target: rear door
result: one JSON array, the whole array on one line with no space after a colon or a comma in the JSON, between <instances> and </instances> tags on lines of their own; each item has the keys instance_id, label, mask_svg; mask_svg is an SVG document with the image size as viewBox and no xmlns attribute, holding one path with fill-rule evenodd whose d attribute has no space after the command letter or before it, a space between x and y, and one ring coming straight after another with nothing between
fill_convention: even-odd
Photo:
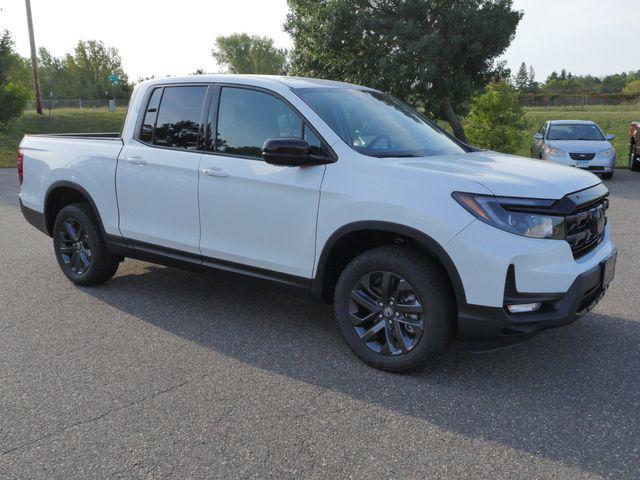
<instances>
[{"instance_id":1,"label":"rear door","mask_svg":"<svg viewBox=\"0 0 640 480\"><path fill-rule=\"evenodd\" d=\"M209 121L212 141L208 148L216 151L204 153L201 161L199 189L201 232L200 247L205 263L222 260L301 277L311 278L315 251L315 231L321 184L326 166L287 167L270 165L262 160L261 151L264 141L270 138L305 137L312 147L320 150L324 148L319 138L296 111L283 99L270 92L242 87L218 86L212 98Z\"/></svg>"},{"instance_id":2,"label":"rear door","mask_svg":"<svg viewBox=\"0 0 640 480\"><path fill-rule=\"evenodd\" d=\"M207 86L200 85L156 87L149 95L145 103L144 117L138 130L123 152L122 159L118 166L117 183L118 202L120 217L120 229L125 238L171 249L199 254L198 167L201 156L201 129Z\"/></svg>"}]
</instances>

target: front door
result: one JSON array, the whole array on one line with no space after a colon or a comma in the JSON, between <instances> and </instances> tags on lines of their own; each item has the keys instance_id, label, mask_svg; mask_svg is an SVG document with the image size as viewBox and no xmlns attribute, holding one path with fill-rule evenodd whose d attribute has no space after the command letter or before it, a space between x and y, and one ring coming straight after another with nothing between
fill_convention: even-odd
<instances>
[{"instance_id":1,"label":"front door","mask_svg":"<svg viewBox=\"0 0 640 480\"><path fill-rule=\"evenodd\" d=\"M321 183L326 166L288 167L269 165L261 159L261 149L265 140L272 138L305 137L311 145L321 146L320 140L287 103L270 93L246 88L224 86L218 95L214 95L210 120L216 140L215 152L205 153L201 160L199 186L201 237L200 248L205 261L222 260L301 277L311 278L315 252L315 235ZM215 104L219 97L219 109Z\"/></svg>"}]
</instances>

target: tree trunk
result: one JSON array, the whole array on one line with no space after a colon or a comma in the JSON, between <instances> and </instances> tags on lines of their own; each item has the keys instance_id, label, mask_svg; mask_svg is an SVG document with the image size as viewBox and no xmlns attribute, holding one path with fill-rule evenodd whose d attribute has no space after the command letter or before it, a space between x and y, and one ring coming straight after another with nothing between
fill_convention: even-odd
<instances>
[{"instance_id":1,"label":"tree trunk","mask_svg":"<svg viewBox=\"0 0 640 480\"><path fill-rule=\"evenodd\" d=\"M441 113L443 117L450 125L456 138L465 143L467 143L467 139L465 134L464 129L458 117L453 109L449 98L444 98L441 102Z\"/></svg>"}]
</instances>

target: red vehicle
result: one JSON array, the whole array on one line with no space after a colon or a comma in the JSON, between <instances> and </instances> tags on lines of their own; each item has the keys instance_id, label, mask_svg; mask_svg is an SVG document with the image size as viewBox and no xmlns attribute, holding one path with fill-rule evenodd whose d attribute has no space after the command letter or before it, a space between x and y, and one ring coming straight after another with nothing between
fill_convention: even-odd
<instances>
[{"instance_id":1,"label":"red vehicle","mask_svg":"<svg viewBox=\"0 0 640 480\"><path fill-rule=\"evenodd\" d=\"M640 121L638 122L632 122L629 128L629 168L634 171L640 171Z\"/></svg>"}]
</instances>

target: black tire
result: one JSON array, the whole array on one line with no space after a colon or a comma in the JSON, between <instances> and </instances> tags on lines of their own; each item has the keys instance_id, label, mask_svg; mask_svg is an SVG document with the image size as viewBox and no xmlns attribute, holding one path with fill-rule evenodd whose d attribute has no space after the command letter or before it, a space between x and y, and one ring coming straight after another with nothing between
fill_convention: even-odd
<instances>
[{"instance_id":1,"label":"black tire","mask_svg":"<svg viewBox=\"0 0 640 480\"><path fill-rule=\"evenodd\" d=\"M604 180L608 180L612 179L614 172L609 172L601 174L601 178Z\"/></svg>"},{"instance_id":2,"label":"black tire","mask_svg":"<svg viewBox=\"0 0 640 480\"><path fill-rule=\"evenodd\" d=\"M67 206L60 210L54 222L53 241L56 258L63 273L73 282L78 285L89 286L102 283L113 277L118 267L120 259L108 251L98 222L90 206L85 203L75 203Z\"/></svg>"},{"instance_id":3,"label":"black tire","mask_svg":"<svg viewBox=\"0 0 640 480\"><path fill-rule=\"evenodd\" d=\"M640 171L640 156L635 152L636 148L636 147L634 144L630 145L629 158L629 167L631 171Z\"/></svg>"},{"instance_id":4,"label":"black tire","mask_svg":"<svg viewBox=\"0 0 640 480\"><path fill-rule=\"evenodd\" d=\"M447 277L437 263L414 249L402 246L385 246L370 250L358 256L347 265L340 276L335 289L334 306L337 323L347 344L358 357L373 367L392 372L405 372L423 369L429 362L442 352L453 337L456 323L456 306L455 297ZM388 278L398 278L396 285L402 284L390 298L399 297L391 313L386 312L388 303L380 304L387 301L375 285L375 275L379 276L381 286L384 273L390 274ZM361 304L363 291L370 300L379 299L371 310ZM380 326L379 332L375 334L380 341L365 342L363 338ZM422 308L422 314L407 314L408 308ZM370 289L362 287L364 277L369 283ZM422 332L418 326L420 321L422 325Z\"/></svg>"}]
</instances>

